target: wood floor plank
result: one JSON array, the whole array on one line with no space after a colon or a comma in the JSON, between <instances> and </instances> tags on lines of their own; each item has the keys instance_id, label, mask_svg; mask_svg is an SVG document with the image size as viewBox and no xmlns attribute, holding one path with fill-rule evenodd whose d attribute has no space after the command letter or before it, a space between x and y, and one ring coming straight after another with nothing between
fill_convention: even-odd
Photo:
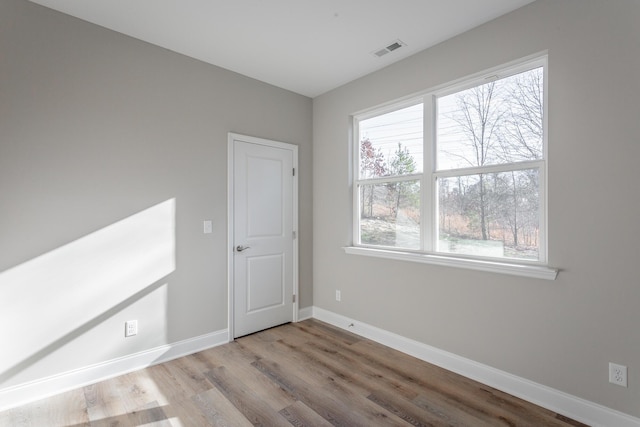
<instances>
[{"instance_id":1,"label":"wood floor plank","mask_svg":"<svg viewBox=\"0 0 640 427\"><path fill-rule=\"evenodd\" d=\"M197 405L192 399L182 399L180 400L174 401L169 405L162 408L172 427L186 427L195 426L210 427L216 425L209 421L207 416Z\"/></svg>"},{"instance_id":2,"label":"wood floor plank","mask_svg":"<svg viewBox=\"0 0 640 427\"><path fill-rule=\"evenodd\" d=\"M278 383L289 392L335 426L372 426L376 425L395 426L405 425L402 421L387 411L375 405L368 405L356 395L347 392L343 389L339 400L333 398L335 394L316 383L310 383L305 380L299 371L294 371L268 359L261 359L253 363L255 367Z\"/></svg>"},{"instance_id":3,"label":"wood floor plank","mask_svg":"<svg viewBox=\"0 0 640 427\"><path fill-rule=\"evenodd\" d=\"M473 409L476 414L487 413L487 418L502 420L508 424L539 425L567 425L556 418L554 413L543 409L528 404L522 405L523 401L482 384L447 371L368 340L363 340L349 346L342 345L331 338L327 339L313 321L300 329L315 337L313 341L309 340L309 345L327 353L337 355L341 353L351 354L382 372L384 376L396 377L405 381L407 385L416 387L416 391L429 391L433 400L441 399L441 405L458 400L462 406Z\"/></svg>"},{"instance_id":4,"label":"wood floor plank","mask_svg":"<svg viewBox=\"0 0 640 427\"><path fill-rule=\"evenodd\" d=\"M31 418L31 414L26 405L20 407L7 410L0 413L0 426L5 427L31 427L32 425Z\"/></svg>"},{"instance_id":5,"label":"wood floor plank","mask_svg":"<svg viewBox=\"0 0 640 427\"><path fill-rule=\"evenodd\" d=\"M0 426L19 425L16 423L14 423L15 411L14 409L4 411L0 412ZM24 423L21 424L24 425Z\"/></svg>"},{"instance_id":6,"label":"wood floor plank","mask_svg":"<svg viewBox=\"0 0 640 427\"><path fill-rule=\"evenodd\" d=\"M132 412L127 414L130 421L134 426L143 426L141 425L157 427L171 427L171 424L163 408L156 402L152 402Z\"/></svg>"},{"instance_id":7,"label":"wood floor plank","mask_svg":"<svg viewBox=\"0 0 640 427\"><path fill-rule=\"evenodd\" d=\"M483 425L483 420L491 420L495 422L496 414L487 413L476 409L478 407L482 408L482 404L477 402L476 396L470 392L463 392L455 387L451 387L446 381L442 384L439 379L433 377L429 374L421 376L413 372L407 373L399 372L392 366L404 363L402 357L396 357L394 365L388 365L387 362L381 363L371 359L369 351L363 352L356 348L350 349L344 348L340 351L336 351L319 341L308 343L310 350L316 349L322 357L339 359L341 363L346 363L356 369L356 372L376 378L378 387L384 387L409 398L422 394L423 400L417 400L422 408L435 413L457 413L465 422L479 425ZM354 364L348 364L348 360L360 361L361 368L356 368ZM364 357L367 363L362 363ZM498 412L497 417L503 415Z\"/></svg>"},{"instance_id":8,"label":"wood floor plank","mask_svg":"<svg viewBox=\"0 0 640 427\"><path fill-rule=\"evenodd\" d=\"M166 403L184 400L195 394L205 391L213 387L213 386L205 377L202 373L190 375L181 369L179 365L186 366L184 362L171 361L166 363L154 366L147 369L147 373L149 378L154 384L159 393L161 393L162 401Z\"/></svg>"},{"instance_id":9,"label":"wood floor plank","mask_svg":"<svg viewBox=\"0 0 640 427\"><path fill-rule=\"evenodd\" d=\"M66 392L35 402L25 405L20 412L19 417L16 417L17 425L32 426L64 427L75 426L89 426L89 422L84 395L82 389L78 389Z\"/></svg>"},{"instance_id":10,"label":"wood floor plank","mask_svg":"<svg viewBox=\"0 0 640 427\"><path fill-rule=\"evenodd\" d=\"M253 425L215 386L214 388L202 393L197 394L191 398L192 401L210 425L217 427L248 427ZM190 424L194 426L199 424Z\"/></svg>"},{"instance_id":11,"label":"wood floor plank","mask_svg":"<svg viewBox=\"0 0 640 427\"><path fill-rule=\"evenodd\" d=\"M115 385L120 392L122 404L127 412L131 412L155 402L162 406L169 404L169 400L165 397L160 387L153 378L150 371L152 367L142 370L133 372L114 378Z\"/></svg>"},{"instance_id":12,"label":"wood floor plank","mask_svg":"<svg viewBox=\"0 0 640 427\"><path fill-rule=\"evenodd\" d=\"M560 419L551 411L542 408L534 407L529 403L523 400L494 389L488 389L483 391L487 394L486 401L492 408L499 408L509 414L511 419L531 423L535 425L554 427L567 426L566 422Z\"/></svg>"},{"instance_id":13,"label":"wood floor plank","mask_svg":"<svg viewBox=\"0 0 640 427\"><path fill-rule=\"evenodd\" d=\"M363 339L348 346L326 334L327 328L323 327L322 322L312 321L291 325L313 338L308 341L309 347L315 347L333 357L338 357L342 354L350 354L383 373L383 377L394 377L402 380L409 386L415 386L417 391L429 390L432 399L444 399L441 403L461 401L461 407L475 409L476 414L487 413L487 417L501 422L525 425L569 425L550 411L540 408L468 378L463 377L371 341Z\"/></svg>"},{"instance_id":14,"label":"wood floor plank","mask_svg":"<svg viewBox=\"0 0 640 427\"><path fill-rule=\"evenodd\" d=\"M122 427L143 425L162 427L247 427L251 425L298 426L405 426L414 425L472 427L516 426L585 427L582 424L492 388L325 323L312 319L303 322L287 324L182 358L117 377L0 413L0 427L82 427Z\"/></svg>"},{"instance_id":15,"label":"wood floor plank","mask_svg":"<svg viewBox=\"0 0 640 427\"><path fill-rule=\"evenodd\" d=\"M328 367L316 362L312 357L306 357L303 353L296 351L290 351L291 347L284 345L280 340L271 342L266 345L262 344L252 336L247 336L238 341L238 345L248 349L250 351L254 352L260 356L258 361L263 360L277 361L277 365L287 366L287 370L298 377L304 379L305 381L323 386L322 385L339 389L335 391L347 394L349 392L344 386L348 384L350 379L347 375L343 375L340 382L335 380L336 372ZM257 366L253 362L252 366Z\"/></svg>"},{"instance_id":16,"label":"wood floor plank","mask_svg":"<svg viewBox=\"0 0 640 427\"><path fill-rule=\"evenodd\" d=\"M264 402L277 412L295 402L295 398L259 371L252 366L252 363L260 358L249 349L236 341L219 349L219 354L224 360L224 366L233 372L234 376L239 380L247 384L251 384L252 390L256 393L261 395Z\"/></svg>"},{"instance_id":17,"label":"wood floor plank","mask_svg":"<svg viewBox=\"0 0 640 427\"><path fill-rule=\"evenodd\" d=\"M90 427L115 427L113 426L122 427L136 427L141 424L134 424L135 420L131 420L130 414L124 412L124 414L96 419L91 421L89 424ZM65 426L68 427L81 427L79 426Z\"/></svg>"},{"instance_id":18,"label":"wood floor plank","mask_svg":"<svg viewBox=\"0 0 640 427\"><path fill-rule=\"evenodd\" d=\"M487 386L468 379L461 380L458 375L445 370L435 373L428 369L427 374L417 366L411 367L416 361L408 361L406 357L401 356L394 359L399 363L393 369L398 374L407 378L411 384L424 391L424 395L430 400L431 404L451 411L455 408L464 413L498 424L511 425L540 425L551 426L558 425L554 414L541 408L529 409L530 405L522 406L518 399Z\"/></svg>"},{"instance_id":19,"label":"wood floor plank","mask_svg":"<svg viewBox=\"0 0 640 427\"><path fill-rule=\"evenodd\" d=\"M124 404L120 391L117 387L117 380L112 379L84 387L83 390L87 406L87 410L92 427L97 426L101 427L114 425L123 426L127 426L132 425L127 416L127 410Z\"/></svg>"},{"instance_id":20,"label":"wood floor plank","mask_svg":"<svg viewBox=\"0 0 640 427\"><path fill-rule=\"evenodd\" d=\"M255 394L249 387L231 374L226 367L222 366L207 372L206 375L210 380L225 396L253 425L260 426L287 426L290 424L281 415L266 404L259 395Z\"/></svg>"},{"instance_id":21,"label":"wood floor plank","mask_svg":"<svg viewBox=\"0 0 640 427\"><path fill-rule=\"evenodd\" d=\"M356 346L345 346L323 335L313 334L314 338L306 343L310 350L329 358L339 359L341 363L348 364L352 361L370 369L384 381L392 379L417 393L422 392L424 387L431 388L440 393L446 393L458 395L461 391L451 386L447 378L450 374L442 369L419 360L371 342L366 343L371 347L363 348ZM387 355L383 354L385 350L391 350L393 354ZM415 366L411 366L416 361L420 363Z\"/></svg>"},{"instance_id":22,"label":"wood floor plank","mask_svg":"<svg viewBox=\"0 0 640 427\"><path fill-rule=\"evenodd\" d=\"M208 349L184 357L190 359L190 363L200 372L204 373L221 365L218 354L221 351L219 350L225 346L219 346Z\"/></svg>"},{"instance_id":23,"label":"wood floor plank","mask_svg":"<svg viewBox=\"0 0 640 427\"><path fill-rule=\"evenodd\" d=\"M484 427L511 426L515 425L512 421L502 416L500 412L497 413L484 407L466 403L463 399L454 399L434 393L426 393L418 396L412 401L415 405L426 411L450 417L460 424L476 427Z\"/></svg>"},{"instance_id":24,"label":"wood floor plank","mask_svg":"<svg viewBox=\"0 0 640 427\"><path fill-rule=\"evenodd\" d=\"M463 427L464 425L456 420L455 415L450 415L440 412L425 411L411 402L406 400L399 395L390 393L382 390L376 390L367 397L375 403L393 413L411 425L419 427L433 426L444 427Z\"/></svg>"},{"instance_id":25,"label":"wood floor plank","mask_svg":"<svg viewBox=\"0 0 640 427\"><path fill-rule=\"evenodd\" d=\"M330 427L333 425L327 421L301 401L296 401L295 403L279 411L282 416L289 421L289 423L296 427L312 426L315 427Z\"/></svg>"},{"instance_id":26,"label":"wood floor plank","mask_svg":"<svg viewBox=\"0 0 640 427\"><path fill-rule=\"evenodd\" d=\"M200 366L195 359L187 357L182 357L163 364L167 368L170 373L186 392L187 396L200 393L210 389L212 386L204 375L205 370L200 369Z\"/></svg>"},{"instance_id":27,"label":"wood floor plank","mask_svg":"<svg viewBox=\"0 0 640 427\"><path fill-rule=\"evenodd\" d=\"M379 371L371 370L366 365L352 361L343 354L336 354L334 358L327 357L321 352L308 348L309 343L303 341L289 333L276 341L271 341L267 347L249 337L241 341L252 348L262 346L267 355L281 361L288 361L290 365L298 365L307 366L309 370L327 378L314 377L312 381L320 384L328 378L330 385L332 377L339 378L346 388L350 386L355 390L362 393L375 403L396 415L411 424L418 425L466 425L462 423L456 423L446 417L443 411L425 411L425 407L419 407L411 401L419 394L413 389L406 387L402 382L407 378L391 379L384 375L380 375ZM382 387L389 389L391 393L378 392L371 395L371 390L376 390ZM475 425L481 426L483 422L479 418L474 418ZM471 417L464 417L469 422ZM298 344L290 344L291 340ZM343 389L342 394L346 394Z\"/></svg>"},{"instance_id":28,"label":"wood floor plank","mask_svg":"<svg viewBox=\"0 0 640 427\"><path fill-rule=\"evenodd\" d=\"M382 387L387 388L407 398L411 399L415 398L418 394L414 389L407 387L403 380L382 375L378 370L370 368L367 364L362 364L360 360L340 352L329 355L324 351L318 351L310 346L309 342L304 342L301 344L294 344L288 339L283 339L277 342L286 347L288 351L298 353L303 356L306 363L323 367L335 373L336 376L342 379L348 378L355 385L359 386L368 393L372 390L378 389Z\"/></svg>"},{"instance_id":29,"label":"wood floor plank","mask_svg":"<svg viewBox=\"0 0 640 427\"><path fill-rule=\"evenodd\" d=\"M370 415L374 420L384 415L394 418L385 411L381 414L380 409L371 404L366 398L372 389L371 384L365 384L352 372L335 370L312 355L304 354L294 346L284 344L282 340L273 341L264 346L252 336L243 338L239 344L248 347L256 352L261 351L260 355L264 357L259 361L272 360L277 360L279 365L287 367L286 371L292 378L324 388L332 394L341 395L343 400L349 402L350 406L358 411Z\"/></svg>"},{"instance_id":30,"label":"wood floor plank","mask_svg":"<svg viewBox=\"0 0 640 427\"><path fill-rule=\"evenodd\" d=\"M391 411L392 405L385 405L381 396L385 395L393 397L392 401L402 398L401 402L405 413L427 412L434 415L429 417L413 415L415 419L428 419L430 423L439 424L443 419L448 419L446 410L441 409L446 405L441 405L436 408L432 405L420 405L419 409L412 399L419 397L415 388L407 387L403 379L380 374L380 371L371 368L367 365L360 363L354 358L341 354L330 357L321 352L316 352L304 346L294 346L283 341L282 344L294 352L299 352L308 356L309 363L324 366L330 369L341 379L348 379L351 383L369 391L382 388L387 391L383 394L376 392L368 398ZM490 424L484 423L481 419L461 413L455 406L448 405L449 412L456 413L461 419L460 424L452 421L447 425L468 425L476 427L489 426ZM397 413L403 420L405 417Z\"/></svg>"}]
</instances>

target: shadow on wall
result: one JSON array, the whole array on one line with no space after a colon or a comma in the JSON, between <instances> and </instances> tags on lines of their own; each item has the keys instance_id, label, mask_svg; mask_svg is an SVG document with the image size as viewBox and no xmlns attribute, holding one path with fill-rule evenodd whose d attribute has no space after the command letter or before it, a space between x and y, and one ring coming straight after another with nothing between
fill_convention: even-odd
<instances>
[{"instance_id":1,"label":"shadow on wall","mask_svg":"<svg viewBox=\"0 0 640 427\"><path fill-rule=\"evenodd\" d=\"M43 255L0 273L0 340L2 347L0 354L0 389L9 384L11 379L53 352L63 347L124 309L164 286L166 282L161 280L175 270L175 199L169 199Z\"/></svg>"}]
</instances>

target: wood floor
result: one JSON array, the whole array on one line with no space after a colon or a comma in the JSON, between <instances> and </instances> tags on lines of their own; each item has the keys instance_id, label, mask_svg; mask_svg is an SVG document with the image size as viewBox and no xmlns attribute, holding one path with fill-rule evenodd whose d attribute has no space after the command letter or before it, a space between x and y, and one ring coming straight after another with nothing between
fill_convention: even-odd
<instances>
[{"instance_id":1,"label":"wood floor","mask_svg":"<svg viewBox=\"0 0 640 427\"><path fill-rule=\"evenodd\" d=\"M0 426L66 426L234 426L441 426L579 426L583 425L511 396L370 341L315 320L309 320L295 324L288 324L238 339L234 342L0 413Z\"/></svg>"}]
</instances>

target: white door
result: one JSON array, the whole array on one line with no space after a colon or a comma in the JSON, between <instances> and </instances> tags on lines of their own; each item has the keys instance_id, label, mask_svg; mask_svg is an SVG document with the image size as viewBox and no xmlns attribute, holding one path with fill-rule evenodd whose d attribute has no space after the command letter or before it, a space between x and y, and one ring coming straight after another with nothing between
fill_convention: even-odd
<instances>
[{"instance_id":1,"label":"white door","mask_svg":"<svg viewBox=\"0 0 640 427\"><path fill-rule=\"evenodd\" d=\"M230 305L230 331L233 338L241 336L294 320L294 309L298 304L294 302L297 268L297 248L295 236L297 217L297 188L294 168L297 162L297 146L233 134L229 138L233 158L230 194L232 194L230 223L230 234L232 257L232 289L229 294L233 301Z\"/></svg>"}]
</instances>

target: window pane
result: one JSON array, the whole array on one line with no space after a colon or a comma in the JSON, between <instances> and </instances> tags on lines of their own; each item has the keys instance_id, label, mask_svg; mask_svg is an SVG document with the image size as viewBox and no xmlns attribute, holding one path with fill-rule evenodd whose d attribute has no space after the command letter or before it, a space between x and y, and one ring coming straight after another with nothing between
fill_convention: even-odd
<instances>
[{"instance_id":1,"label":"window pane","mask_svg":"<svg viewBox=\"0 0 640 427\"><path fill-rule=\"evenodd\" d=\"M438 179L439 221L438 251L458 254L539 260L539 169L534 169L515 171L454 177Z\"/></svg>"},{"instance_id":2,"label":"window pane","mask_svg":"<svg viewBox=\"0 0 640 427\"><path fill-rule=\"evenodd\" d=\"M523 73L500 79L446 96L437 99L437 170L445 170L492 165L543 159L543 68L537 68Z\"/></svg>"},{"instance_id":3,"label":"window pane","mask_svg":"<svg viewBox=\"0 0 640 427\"><path fill-rule=\"evenodd\" d=\"M416 180L359 186L360 198L360 243L367 244L412 249L420 249L420 182Z\"/></svg>"},{"instance_id":4,"label":"window pane","mask_svg":"<svg viewBox=\"0 0 640 427\"><path fill-rule=\"evenodd\" d=\"M388 176L399 176L422 172L423 154L423 108L422 103L368 119L359 122L360 151L360 179Z\"/></svg>"}]
</instances>

